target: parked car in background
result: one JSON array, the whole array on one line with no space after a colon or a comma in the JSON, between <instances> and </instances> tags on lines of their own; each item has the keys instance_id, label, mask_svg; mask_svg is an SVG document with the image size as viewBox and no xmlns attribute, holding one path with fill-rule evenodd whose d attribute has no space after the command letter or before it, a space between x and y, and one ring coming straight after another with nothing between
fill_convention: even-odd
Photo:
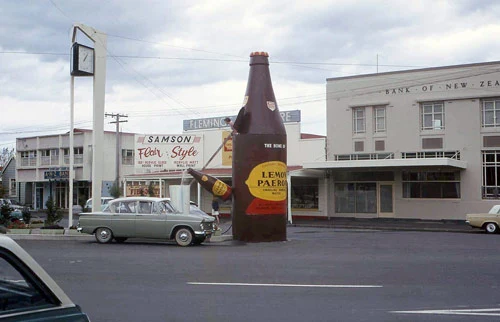
<instances>
[{"instance_id":1,"label":"parked car in background","mask_svg":"<svg viewBox=\"0 0 500 322\"><path fill-rule=\"evenodd\" d=\"M498 233L500 225L500 205L494 205L488 213L468 214L466 216L466 222L473 227L478 228L484 229L488 233Z\"/></svg>"},{"instance_id":2,"label":"parked car in background","mask_svg":"<svg viewBox=\"0 0 500 322\"><path fill-rule=\"evenodd\" d=\"M0 320L13 321L89 321L87 316L78 305L74 304L64 292L36 261L10 237L0 235Z\"/></svg>"},{"instance_id":3,"label":"parked car in background","mask_svg":"<svg viewBox=\"0 0 500 322\"><path fill-rule=\"evenodd\" d=\"M98 243L108 243L112 241L123 242L130 238L139 238L169 240L174 240L179 246L185 246L202 243L214 233L214 218L207 215L193 214L182 214L166 199L150 197L127 197L111 200L103 211L80 214L77 230L83 233L94 234Z\"/></svg>"},{"instance_id":4,"label":"parked car in background","mask_svg":"<svg viewBox=\"0 0 500 322\"><path fill-rule=\"evenodd\" d=\"M0 207L3 206L8 206L10 209L10 220L13 221L23 221L23 210L26 208L29 212L29 208L20 205L16 202L11 200L12 199L0 199Z\"/></svg>"},{"instance_id":5,"label":"parked car in background","mask_svg":"<svg viewBox=\"0 0 500 322\"><path fill-rule=\"evenodd\" d=\"M114 199L113 197L101 197L101 210L105 210L103 209L107 206L108 202ZM91 212L92 210L92 198L91 198L87 200L85 205L83 209L84 212Z\"/></svg>"},{"instance_id":6,"label":"parked car in background","mask_svg":"<svg viewBox=\"0 0 500 322\"><path fill-rule=\"evenodd\" d=\"M10 199L0 199L0 206L3 205L8 205L14 210L18 210L22 211L24 207L24 206L19 205L17 202L13 201Z\"/></svg>"}]
</instances>

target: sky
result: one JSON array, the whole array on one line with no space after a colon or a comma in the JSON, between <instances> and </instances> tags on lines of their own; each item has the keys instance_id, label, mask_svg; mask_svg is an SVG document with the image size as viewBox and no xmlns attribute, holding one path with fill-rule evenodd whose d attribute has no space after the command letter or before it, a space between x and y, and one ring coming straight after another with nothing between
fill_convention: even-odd
<instances>
[{"instance_id":1,"label":"sky","mask_svg":"<svg viewBox=\"0 0 500 322\"><path fill-rule=\"evenodd\" d=\"M271 78L279 111L301 110L301 132L326 135L326 80L330 78L392 71L496 61L500 59L500 44L497 39L500 32L500 2L493 0L422 0L418 1L322 0L268 1L210 0L0 0L0 148L14 147L16 138L64 133L70 130L70 50L74 24L81 23L107 34L105 112L127 115L120 127L123 132L161 134L181 134L183 120L236 115L242 104L247 84L250 52L257 51L269 52ZM75 127L92 129L92 77L76 77L75 82ZM115 131L114 119L107 117L105 121L105 130ZM78 31L76 42L93 45L86 36Z\"/></svg>"}]
</instances>

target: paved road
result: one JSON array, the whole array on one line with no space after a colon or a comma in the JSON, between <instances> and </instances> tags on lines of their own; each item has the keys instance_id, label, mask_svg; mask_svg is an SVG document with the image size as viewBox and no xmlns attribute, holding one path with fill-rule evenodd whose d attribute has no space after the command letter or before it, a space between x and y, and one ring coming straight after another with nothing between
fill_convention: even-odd
<instances>
[{"instance_id":1,"label":"paved road","mask_svg":"<svg viewBox=\"0 0 500 322\"><path fill-rule=\"evenodd\" d=\"M227 242L184 248L168 243L138 241L121 244L100 245L90 240L17 240L57 281L74 301L81 305L94 321L302 321L500 321L499 281L500 277L500 236L481 234L456 233L376 231L358 231L317 228L289 227L288 232L289 241L283 242L250 244Z\"/></svg>"}]
</instances>

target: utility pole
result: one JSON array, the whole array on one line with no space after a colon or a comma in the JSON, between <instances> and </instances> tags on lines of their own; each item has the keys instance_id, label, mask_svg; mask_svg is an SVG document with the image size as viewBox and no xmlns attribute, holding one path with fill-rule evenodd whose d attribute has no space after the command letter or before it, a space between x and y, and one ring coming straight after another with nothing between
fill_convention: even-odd
<instances>
[{"instance_id":1,"label":"utility pole","mask_svg":"<svg viewBox=\"0 0 500 322\"><path fill-rule=\"evenodd\" d=\"M120 144L119 125L120 123L129 122L126 120L120 120L120 118L125 118L129 117L127 115L110 113L105 113L105 116L115 118L115 121L110 122L110 124L116 123L116 173L115 184L117 189L121 188L120 187L119 183L120 169Z\"/></svg>"}]
</instances>

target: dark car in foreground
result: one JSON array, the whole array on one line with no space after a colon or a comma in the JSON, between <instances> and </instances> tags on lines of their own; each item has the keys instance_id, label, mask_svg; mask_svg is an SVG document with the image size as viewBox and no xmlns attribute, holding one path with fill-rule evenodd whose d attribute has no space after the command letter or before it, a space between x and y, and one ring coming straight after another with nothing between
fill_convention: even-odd
<instances>
[{"instance_id":1,"label":"dark car in foreground","mask_svg":"<svg viewBox=\"0 0 500 322\"><path fill-rule=\"evenodd\" d=\"M89 321L87 315L81 311L80 307L72 302L66 294L35 260L22 248L13 240L9 237L0 235L0 321L59 321L64 322Z\"/></svg>"}]
</instances>

